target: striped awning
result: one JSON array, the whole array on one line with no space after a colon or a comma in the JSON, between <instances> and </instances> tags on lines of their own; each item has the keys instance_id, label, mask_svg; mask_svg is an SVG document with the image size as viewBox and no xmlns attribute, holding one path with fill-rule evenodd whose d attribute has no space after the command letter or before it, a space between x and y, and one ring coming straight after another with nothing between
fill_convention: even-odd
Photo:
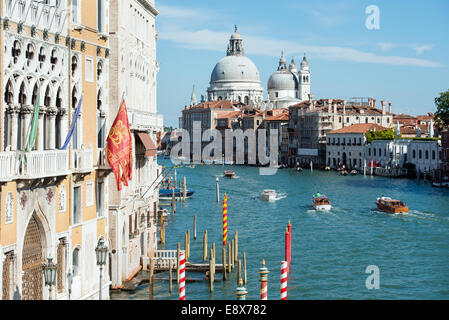
<instances>
[{"instance_id":1,"label":"striped awning","mask_svg":"<svg viewBox=\"0 0 449 320\"><path fill-rule=\"evenodd\" d=\"M154 142L149 134L145 132L137 132L137 134L145 147L146 151L145 153L145 157L149 157L156 156L157 152L157 148Z\"/></svg>"}]
</instances>

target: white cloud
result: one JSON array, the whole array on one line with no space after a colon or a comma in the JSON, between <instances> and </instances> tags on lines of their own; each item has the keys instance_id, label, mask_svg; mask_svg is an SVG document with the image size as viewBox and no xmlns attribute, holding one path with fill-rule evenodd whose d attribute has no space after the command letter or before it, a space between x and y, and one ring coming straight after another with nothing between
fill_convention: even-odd
<instances>
[{"instance_id":1,"label":"white cloud","mask_svg":"<svg viewBox=\"0 0 449 320\"><path fill-rule=\"evenodd\" d=\"M365 63L427 67L440 67L439 63L430 60L391 55L384 56L347 47L331 46L320 46L302 45L297 42L250 35L243 35L246 54L269 56L277 57L282 49L286 55L295 55L306 53L318 59L337 61L347 61ZM173 25L159 31L160 40L166 40L174 42L184 48L203 50L220 51L224 52L226 48L226 44L229 39L230 32L218 32L207 29L203 29L196 31L181 29ZM423 50L430 50L426 46Z\"/></svg>"},{"instance_id":2,"label":"white cloud","mask_svg":"<svg viewBox=\"0 0 449 320\"><path fill-rule=\"evenodd\" d=\"M434 47L431 45L424 45L418 46L419 45L413 47L413 48L416 52L419 56L420 55L425 51L431 50Z\"/></svg>"}]
</instances>

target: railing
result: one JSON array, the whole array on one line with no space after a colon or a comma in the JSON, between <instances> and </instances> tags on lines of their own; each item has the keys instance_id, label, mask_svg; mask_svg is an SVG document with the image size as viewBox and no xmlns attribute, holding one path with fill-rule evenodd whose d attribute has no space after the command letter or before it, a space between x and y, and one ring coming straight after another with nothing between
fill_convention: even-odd
<instances>
[{"instance_id":1,"label":"railing","mask_svg":"<svg viewBox=\"0 0 449 320\"><path fill-rule=\"evenodd\" d=\"M160 268L169 268L169 261L172 260L172 266L173 268L177 268L177 250L155 250L154 259L154 263L155 267ZM180 249L180 253L184 253L185 251Z\"/></svg>"},{"instance_id":2,"label":"railing","mask_svg":"<svg viewBox=\"0 0 449 320\"><path fill-rule=\"evenodd\" d=\"M43 150L39 151L24 152L20 151L15 153L15 163L14 176L18 178L31 179L55 176L64 175L69 173L68 158L68 150Z\"/></svg>"},{"instance_id":3,"label":"railing","mask_svg":"<svg viewBox=\"0 0 449 320\"><path fill-rule=\"evenodd\" d=\"M74 152L72 157L73 161L72 165L75 172L86 172L94 170L93 165L93 150L91 149L76 149L72 151Z\"/></svg>"},{"instance_id":4,"label":"railing","mask_svg":"<svg viewBox=\"0 0 449 320\"><path fill-rule=\"evenodd\" d=\"M0 181L9 181L13 179L15 168L15 153L13 152L1 152L0 155Z\"/></svg>"}]
</instances>

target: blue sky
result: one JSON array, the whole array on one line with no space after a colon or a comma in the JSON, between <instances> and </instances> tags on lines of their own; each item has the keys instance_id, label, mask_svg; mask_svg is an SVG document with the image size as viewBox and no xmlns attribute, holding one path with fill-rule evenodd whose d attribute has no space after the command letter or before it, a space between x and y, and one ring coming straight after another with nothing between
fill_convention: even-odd
<instances>
[{"instance_id":1,"label":"blue sky","mask_svg":"<svg viewBox=\"0 0 449 320\"><path fill-rule=\"evenodd\" d=\"M282 49L288 61L293 57L298 64L305 52L311 68L311 90L315 98L328 98L375 97L380 105L380 100L392 101L393 112L417 115L435 111L434 98L441 92L449 89L449 0L410 1L390 0L300 1L232 0L222 1L198 0L192 1L158 0L156 6L160 12L156 26L159 33L157 47L157 58L160 69L158 76L158 113L164 114L164 124L177 127L181 111L189 102L193 84L196 88L197 98L206 93L212 71L217 61L225 56L228 41L236 24L243 39L245 53L258 67L265 92L269 76L276 70ZM379 7L380 30L369 30L365 25L368 15L365 11L370 4Z\"/></svg>"}]
</instances>

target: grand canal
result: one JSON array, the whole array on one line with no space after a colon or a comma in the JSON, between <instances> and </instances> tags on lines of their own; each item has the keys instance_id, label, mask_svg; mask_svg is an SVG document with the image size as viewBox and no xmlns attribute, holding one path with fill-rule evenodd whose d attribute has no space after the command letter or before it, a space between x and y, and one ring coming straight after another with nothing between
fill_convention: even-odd
<instances>
[{"instance_id":1,"label":"grand canal","mask_svg":"<svg viewBox=\"0 0 449 320\"><path fill-rule=\"evenodd\" d=\"M178 178L186 175L188 188L195 191L194 197L183 203L177 202L175 217L170 215L166 230L166 249L175 249L178 241L184 248L184 234L188 228L191 233L191 262L201 262L203 233L207 228L209 245L214 242L221 253L222 229L221 202L217 205L215 193L215 178L219 177L221 199L225 191L228 196L228 237L232 239L236 230L239 234L239 258L245 251L247 256L247 299L259 299L259 270L263 257L269 270L268 299L279 299L280 277L280 263L284 258L284 232L289 219L292 225L292 257L291 272L288 279L288 299L449 299L449 190L433 188L429 184L412 180L357 176L339 176L334 172L312 171L305 170L299 173L289 169L280 170L274 176L261 176L257 167L232 166L237 175L235 179L222 178L223 171L230 167L217 165L197 166L193 168L184 167L176 169ZM236 269L228 281L215 282L213 295L209 293L208 282L187 282L186 287L186 299L235 299ZM377 211L374 200L383 194L403 200L411 208L409 213L394 216ZM311 206L311 196L318 191L329 196L333 206L332 212L315 212ZM365 271L368 265L377 265L380 271L380 290L368 290L364 284L368 275ZM154 299L177 299L176 286L170 296L167 281L156 281L154 289ZM148 285L143 283L134 294L124 293L112 294L111 299L148 299ZM276 202L270 203L261 201L260 194L263 189L275 189L280 196ZM197 215L197 240L193 240L193 216ZM172 166L170 160L164 160L166 167Z\"/></svg>"}]
</instances>

